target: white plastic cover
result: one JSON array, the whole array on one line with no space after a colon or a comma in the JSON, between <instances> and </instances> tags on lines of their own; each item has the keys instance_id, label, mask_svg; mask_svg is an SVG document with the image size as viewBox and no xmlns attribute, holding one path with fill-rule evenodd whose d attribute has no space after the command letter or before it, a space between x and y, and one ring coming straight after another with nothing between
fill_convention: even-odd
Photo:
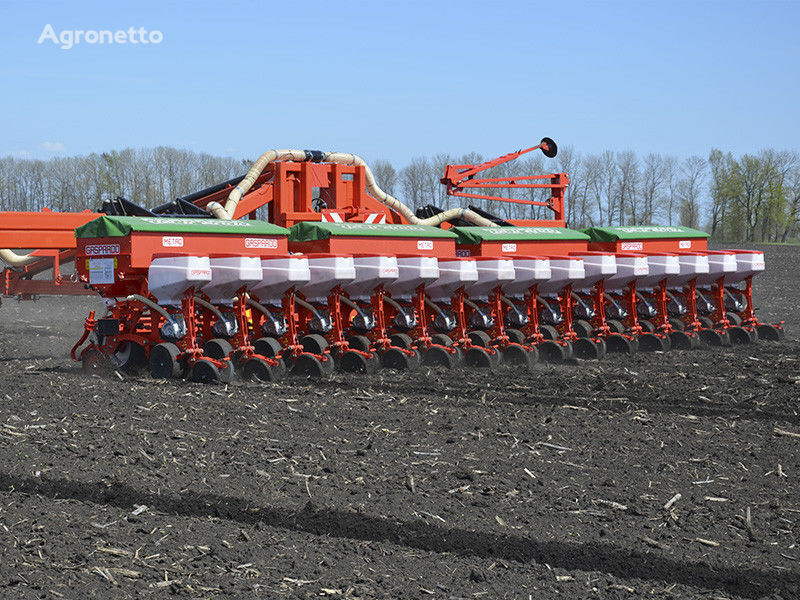
<instances>
[{"instance_id":1,"label":"white plastic cover","mask_svg":"<svg viewBox=\"0 0 800 600\"><path fill-rule=\"evenodd\" d=\"M529 258L513 258L515 277L514 281L507 284L505 288L506 295L514 297L521 297L525 295L533 285L538 285L551 278L550 260L543 257L531 257Z\"/></svg>"},{"instance_id":2,"label":"white plastic cover","mask_svg":"<svg viewBox=\"0 0 800 600\"><path fill-rule=\"evenodd\" d=\"M680 274L680 264L678 255L647 254L649 274L637 280L637 289L652 289L659 285L661 281L669 279L669 277Z\"/></svg>"},{"instance_id":3,"label":"white plastic cover","mask_svg":"<svg viewBox=\"0 0 800 600\"><path fill-rule=\"evenodd\" d=\"M670 288L681 289L693 279L697 279L700 275L707 274L709 270L708 255L700 253L688 253L686 254L678 254L679 260L680 270L679 274L667 278L667 286Z\"/></svg>"},{"instance_id":4,"label":"white plastic cover","mask_svg":"<svg viewBox=\"0 0 800 600\"><path fill-rule=\"evenodd\" d=\"M394 298L400 300L410 300L419 286L423 284L427 285L439 278L440 274L437 257L424 256L405 256L397 258L398 277L385 285L386 291Z\"/></svg>"},{"instance_id":5,"label":"white plastic cover","mask_svg":"<svg viewBox=\"0 0 800 600\"><path fill-rule=\"evenodd\" d=\"M385 284L397 279L399 272L396 256L360 256L354 258L354 264L356 276L352 282L345 284L343 288L353 300L367 300L380 284Z\"/></svg>"},{"instance_id":6,"label":"white plastic cover","mask_svg":"<svg viewBox=\"0 0 800 600\"><path fill-rule=\"evenodd\" d=\"M317 302L324 301L334 287L348 283L354 280L356 276L353 256L309 256L310 280L306 283L298 286L298 290L311 302Z\"/></svg>"},{"instance_id":7,"label":"white plastic cover","mask_svg":"<svg viewBox=\"0 0 800 600\"><path fill-rule=\"evenodd\" d=\"M574 290L589 291L600 279L605 280L616 274L617 270L616 257L612 254L582 254L572 253L573 256L583 259L584 267L584 278L580 280L576 280L573 284Z\"/></svg>"},{"instance_id":8,"label":"white plastic cover","mask_svg":"<svg viewBox=\"0 0 800 600\"><path fill-rule=\"evenodd\" d=\"M311 276L307 257L301 256L291 256L287 257L261 258L262 280L250 287L251 293L263 303L270 303L277 304L288 290L293 287L309 281Z\"/></svg>"},{"instance_id":9,"label":"white plastic cover","mask_svg":"<svg viewBox=\"0 0 800 600\"><path fill-rule=\"evenodd\" d=\"M486 260L479 259L475 261L478 273L478 277L477 281L466 285L465 289L470 298L477 299L486 299L493 290L499 286L503 288L508 284L514 281L515 277L514 263L512 259L493 259Z\"/></svg>"},{"instance_id":10,"label":"white plastic cover","mask_svg":"<svg viewBox=\"0 0 800 600\"><path fill-rule=\"evenodd\" d=\"M211 303L226 306L231 306L235 295L242 286L248 286L259 283L262 278L262 272L260 259L256 257L233 256L235 257L218 257L209 259L212 273L211 281L203 286L202 291L208 295Z\"/></svg>"},{"instance_id":11,"label":"white plastic cover","mask_svg":"<svg viewBox=\"0 0 800 600\"><path fill-rule=\"evenodd\" d=\"M153 258L148 270L148 284L149 290L156 298L159 304L167 306L179 306L186 291L193 287L198 288L211 280L212 274L209 257L187 256Z\"/></svg>"},{"instance_id":12,"label":"white plastic cover","mask_svg":"<svg viewBox=\"0 0 800 600\"><path fill-rule=\"evenodd\" d=\"M616 262L617 270L616 274L605 280L605 287L606 291L617 291L621 290L633 280L637 280L649 274L649 267L647 257L643 255L618 255L616 257Z\"/></svg>"},{"instance_id":13,"label":"white plastic cover","mask_svg":"<svg viewBox=\"0 0 800 600\"><path fill-rule=\"evenodd\" d=\"M475 259L463 259L447 259L439 260L438 266L440 274L438 278L427 286L426 290L430 298L436 301L444 301L449 300L460 287L465 287L474 282L477 282L479 277Z\"/></svg>"},{"instance_id":14,"label":"white plastic cover","mask_svg":"<svg viewBox=\"0 0 800 600\"><path fill-rule=\"evenodd\" d=\"M735 251L736 263L736 271L730 274L726 274L725 280L726 284L734 284L742 281L749 276L759 273L765 270L765 262L763 252L759 251Z\"/></svg>"},{"instance_id":15,"label":"white plastic cover","mask_svg":"<svg viewBox=\"0 0 800 600\"><path fill-rule=\"evenodd\" d=\"M558 257L550 257L549 261L551 273L551 278L539 285L539 291L540 295L557 295L562 289L568 285L585 278L584 260L576 257Z\"/></svg>"},{"instance_id":16,"label":"white plastic cover","mask_svg":"<svg viewBox=\"0 0 800 600\"><path fill-rule=\"evenodd\" d=\"M709 269L708 274L702 274L698 276L697 285L703 287L708 287L717 282L720 278L725 277L727 282L727 276L736 272L737 268L736 256L734 253L714 252L708 253Z\"/></svg>"}]
</instances>

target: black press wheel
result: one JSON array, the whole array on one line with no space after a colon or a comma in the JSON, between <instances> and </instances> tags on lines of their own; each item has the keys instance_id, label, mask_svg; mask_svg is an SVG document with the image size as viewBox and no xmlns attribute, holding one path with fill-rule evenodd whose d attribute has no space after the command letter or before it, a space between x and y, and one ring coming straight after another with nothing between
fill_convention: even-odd
<instances>
[{"instance_id":1,"label":"black press wheel","mask_svg":"<svg viewBox=\"0 0 800 600\"><path fill-rule=\"evenodd\" d=\"M381 367L402 371L408 371L414 369L419 363L419 356L415 353L412 357L398 348L389 348L381 357Z\"/></svg>"},{"instance_id":2,"label":"black press wheel","mask_svg":"<svg viewBox=\"0 0 800 600\"><path fill-rule=\"evenodd\" d=\"M339 367L343 372L354 373L374 373L380 365L375 355L368 357L356 351L351 350L342 354L339 360Z\"/></svg>"},{"instance_id":3,"label":"black press wheel","mask_svg":"<svg viewBox=\"0 0 800 600\"><path fill-rule=\"evenodd\" d=\"M693 337L684 331L672 331L669 335L669 337L672 349L679 350L691 350L694 346Z\"/></svg>"},{"instance_id":4,"label":"black press wheel","mask_svg":"<svg viewBox=\"0 0 800 600\"><path fill-rule=\"evenodd\" d=\"M667 339L651 333L644 333L638 337L639 348L641 351L646 352L666 351L669 349Z\"/></svg>"},{"instance_id":5,"label":"black press wheel","mask_svg":"<svg viewBox=\"0 0 800 600\"><path fill-rule=\"evenodd\" d=\"M321 365L326 376L333 374L336 370L336 363L334 358L331 354L326 354L320 362Z\"/></svg>"},{"instance_id":6,"label":"black press wheel","mask_svg":"<svg viewBox=\"0 0 800 600\"><path fill-rule=\"evenodd\" d=\"M601 352L605 349L602 348L592 340L587 338L580 338L572 342L573 352L573 357L585 360L596 360L602 357Z\"/></svg>"},{"instance_id":7,"label":"black press wheel","mask_svg":"<svg viewBox=\"0 0 800 600\"><path fill-rule=\"evenodd\" d=\"M497 361L493 356L486 348L478 346L473 346L466 351L464 357L464 362L466 366L479 369L492 369L497 365Z\"/></svg>"},{"instance_id":8,"label":"black press wheel","mask_svg":"<svg viewBox=\"0 0 800 600\"><path fill-rule=\"evenodd\" d=\"M351 335L346 338L349 348L355 350L359 350L365 352L369 350L371 343L368 337L361 335Z\"/></svg>"},{"instance_id":9,"label":"black press wheel","mask_svg":"<svg viewBox=\"0 0 800 600\"><path fill-rule=\"evenodd\" d=\"M270 337L262 337L254 342L254 353L270 358L278 356L282 348L281 344L277 339Z\"/></svg>"},{"instance_id":10,"label":"black press wheel","mask_svg":"<svg viewBox=\"0 0 800 600\"><path fill-rule=\"evenodd\" d=\"M681 320L672 316L668 321L673 330L678 331L683 331L685 328L685 323Z\"/></svg>"},{"instance_id":11,"label":"black press wheel","mask_svg":"<svg viewBox=\"0 0 800 600\"><path fill-rule=\"evenodd\" d=\"M521 330L512 328L507 328L505 331L507 336L509 337L511 343L519 344L523 344L525 342L526 336Z\"/></svg>"},{"instance_id":12,"label":"black press wheel","mask_svg":"<svg viewBox=\"0 0 800 600\"><path fill-rule=\"evenodd\" d=\"M725 342L725 337L720 331L713 329L701 329L698 334L701 341L710 346L718 347L726 345Z\"/></svg>"},{"instance_id":13,"label":"black press wheel","mask_svg":"<svg viewBox=\"0 0 800 600\"><path fill-rule=\"evenodd\" d=\"M405 349L410 349L412 344L412 339L409 335L402 333L396 333L389 336L390 341L392 346Z\"/></svg>"},{"instance_id":14,"label":"black press wheel","mask_svg":"<svg viewBox=\"0 0 800 600\"><path fill-rule=\"evenodd\" d=\"M725 312L725 316L731 325L736 326L740 326L742 322L742 318L736 313L732 312Z\"/></svg>"},{"instance_id":15,"label":"black press wheel","mask_svg":"<svg viewBox=\"0 0 800 600\"><path fill-rule=\"evenodd\" d=\"M246 361L243 368L243 376L245 379L263 382L270 382L275 381L279 378L281 369L278 365L274 367L261 358L257 357L253 357Z\"/></svg>"},{"instance_id":16,"label":"black press wheel","mask_svg":"<svg viewBox=\"0 0 800 600\"><path fill-rule=\"evenodd\" d=\"M731 344L736 345L743 345L751 343L752 341L750 333L744 328L739 326L733 326L726 329L728 334Z\"/></svg>"},{"instance_id":17,"label":"black press wheel","mask_svg":"<svg viewBox=\"0 0 800 600\"><path fill-rule=\"evenodd\" d=\"M783 338L784 334L783 329L779 329L771 325L767 324L760 324L757 329L758 338L762 340L769 341L779 341Z\"/></svg>"},{"instance_id":18,"label":"black press wheel","mask_svg":"<svg viewBox=\"0 0 800 600\"><path fill-rule=\"evenodd\" d=\"M568 357L568 352L565 346L563 346L552 340L545 340L538 346L539 356L543 362L554 364L562 364Z\"/></svg>"},{"instance_id":19,"label":"black press wheel","mask_svg":"<svg viewBox=\"0 0 800 600\"><path fill-rule=\"evenodd\" d=\"M514 367L520 367L529 368L538 361L538 352L535 347L527 348L517 344L512 344L503 349L503 362L508 365Z\"/></svg>"},{"instance_id":20,"label":"black press wheel","mask_svg":"<svg viewBox=\"0 0 800 600\"><path fill-rule=\"evenodd\" d=\"M579 338L590 338L594 330L594 329L588 321L581 319L573 321L572 328Z\"/></svg>"},{"instance_id":21,"label":"black press wheel","mask_svg":"<svg viewBox=\"0 0 800 600\"><path fill-rule=\"evenodd\" d=\"M638 349L638 345L635 340L617 333L611 333L606 339L607 352L626 354L634 354Z\"/></svg>"},{"instance_id":22,"label":"black press wheel","mask_svg":"<svg viewBox=\"0 0 800 600\"><path fill-rule=\"evenodd\" d=\"M598 348L598 359L601 359L606 356L607 352L607 344L603 338L593 338L592 340Z\"/></svg>"},{"instance_id":23,"label":"black press wheel","mask_svg":"<svg viewBox=\"0 0 800 600\"><path fill-rule=\"evenodd\" d=\"M144 347L140 343L129 341L125 341L120 344L114 354L113 361L121 371L131 374L138 374L148 363L146 352Z\"/></svg>"},{"instance_id":24,"label":"black press wheel","mask_svg":"<svg viewBox=\"0 0 800 600\"><path fill-rule=\"evenodd\" d=\"M432 346L425 351L422 358L424 366L435 367L442 367L446 369L452 369L459 365L461 358L461 352L457 348L454 353L440 346Z\"/></svg>"},{"instance_id":25,"label":"black press wheel","mask_svg":"<svg viewBox=\"0 0 800 600\"><path fill-rule=\"evenodd\" d=\"M233 351L233 347L227 340L220 338L214 338L204 343L203 348L203 355L216 360L221 360L230 355Z\"/></svg>"},{"instance_id":26,"label":"black press wheel","mask_svg":"<svg viewBox=\"0 0 800 600\"><path fill-rule=\"evenodd\" d=\"M219 381L224 384L227 384L232 382L235 373L234 360L227 360L223 362L223 366L220 368L218 368L219 374Z\"/></svg>"},{"instance_id":27,"label":"black press wheel","mask_svg":"<svg viewBox=\"0 0 800 600\"><path fill-rule=\"evenodd\" d=\"M319 355L323 354L328 345L327 341L321 334L311 334L303 336L300 340L300 344L302 345L305 352Z\"/></svg>"},{"instance_id":28,"label":"black press wheel","mask_svg":"<svg viewBox=\"0 0 800 600\"><path fill-rule=\"evenodd\" d=\"M704 328L710 329L714 327L714 322L710 317L706 316L699 316L698 320Z\"/></svg>"},{"instance_id":29,"label":"black press wheel","mask_svg":"<svg viewBox=\"0 0 800 600\"><path fill-rule=\"evenodd\" d=\"M491 340L491 338L487 332L480 330L476 331L472 331L468 333L468 338L474 346L484 347L488 347Z\"/></svg>"},{"instance_id":30,"label":"black press wheel","mask_svg":"<svg viewBox=\"0 0 800 600\"><path fill-rule=\"evenodd\" d=\"M608 319L606 324L613 333L621 334L625 332L626 328L622 321L615 319Z\"/></svg>"},{"instance_id":31,"label":"black press wheel","mask_svg":"<svg viewBox=\"0 0 800 600\"><path fill-rule=\"evenodd\" d=\"M290 373L293 376L312 378L321 378L329 373L328 368L324 367L321 361L311 354L305 353L301 353L295 360ZM328 356L327 360L333 361Z\"/></svg>"},{"instance_id":32,"label":"black press wheel","mask_svg":"<svg viewBox=\"0 0 800 600\"><path fill-rule=\"evenodd\" d=\"M151 348L149 358L149 365L151 376L157 379L166 379L179 377L181 374L181 366L177 359L180 355L180 351L178 347L171 343L160 343Z\"/></svg>"},{"instance_id":33,"label":"black press wheel","mask_svg":"<svg viewBox=\"0 0 800 600\"><path fill-rule=\"evenodd\" d=\"M554 340L558 339L559 335L558 330L554 326L548 325L541 325L539 328L540 332L545 340Z\"/></svg>"},{"instance_id":34,"label":"black press wheel","mask_svg":"<svg viewBox=\"0 0 800 600\"><path fill-rule=\"evenodd\" d=\"M644 333L654 333L656 330L656 326L651 321L645 320L639 320L638 324L639 324L642 329Z\"/></svg>"},{"instance_id":35,"label":"black press wheel","mask_svg":"<svg viewBox=\"0 0 800 600\"><path fill-rule=\"evenodd\" d=\"M195 382L205 384L219 381L220 377L220 371L211 361L205 358L201 358L191 365L190 379Z\"/></svg>"},{"instance_id":36,"label":"black press wheel","mask_svg":"<svg viewBox=\"0 0 800 600\"><path fill-rule=\"evenodd\" d=\"M442 346L452 346L453 341L449 336L443 333L435 333L430 336L433 344L436 344Z\"/></svg>"}]
</instances>

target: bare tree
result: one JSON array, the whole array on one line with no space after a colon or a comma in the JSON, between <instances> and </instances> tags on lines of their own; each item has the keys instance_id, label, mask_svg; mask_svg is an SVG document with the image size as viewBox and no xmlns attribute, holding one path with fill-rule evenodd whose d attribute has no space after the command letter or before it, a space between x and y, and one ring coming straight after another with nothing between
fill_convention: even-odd
<instances>
[{"instance_id":1,"label":"bare tree","mask_svg":"<svg viewBox=\"0 0 800 600\"><path fill-rule=\"evenodd\" d=\"M615 222L617 208L615 191L617 184L617 179L618 175L614 153L609 150L605 150L602 155L597 158L598 162L598 168L595 187L595 193L597 201L598 211L598 223L601 225L611 225Z\"/></svg>"},{"instance_id":2,"label":"bare tree","mask_svg":"<svg viewBox=\"0 0 800 600\"><path fill-rule=\"evenodd\" d=\"M680 202L680 219L681 225L698 229L700 225L700 199L706 174L707 166L705 159L697 156L691 156L683 161L680 170L681 174L678 184L678 191Z\"/></svg>"},{"instance_id":3,"label":"bare tree","mask_svg":"<svg viewBox=\"0 0 800 600\"><path fill-rule=\"evenodd\" d=\"M377 183L380 188L391 195L395 195L395 190L399 176L389 160L379 159L372 163L371 169L375 177Z\"/></svg>"},{"instance_id":4,"label":"bare tree","mask_svg":"<svg viewBox=\"0 0 800 600\"><path fill-rule=\"evenodd\" d=\"M650 153L645 157L640 186L641 204L638 216L634 214L633 225L644 225L653 223L656 217L656 213L663 200L667 174L667 170L664 159L660 154Z\"/></svg>"},{"instance_id":5,"label":"bare tree","mask_svg":"<svg viewBox=\"0 0 800 600\"><path fill-rule=\"evenodd\" d=\"M560 148L557 157L557 170L561 173L567 173L570 178L579 181L580 177L581 157L571 146ZM578 214L576 195L573 186L568 186L565 192L565 214L567 225L572 226L576 223Z\"/></svg>"},{"instance_id":6,"label":"bare tree","mask_svg":"<svg viewBox=\"0 0 800 600\"><path fill-rule=\"evenodd\" d=\"M790 235L800 236L800 157L795 151L794 156L794 165L788 174L786 187L787 199L787 216L784 229L780 237L780 241L785 243Z\"/></svg>"},{"instance_id":7,"label":"bare tree","mask_svg":"<svg viewBox=\"0 0 800 600\"><path fill-rule=\"evenodd\" d=\"M616 183L615 195L618 206L618 221L619 225L624 225L626 220L626 215L630 214L632 223L635 223L638 207L637 194L640 174L639 173L639 162L634 152L629 150L616 155L616 164L618 172Z\"/></svg>"},{"instance_id":8,"label":"bare tree","mask_svg":"<svg viewBox=\"0 0 800 600\"><path fill-rule=\"evenodd\" d=\"M400 172L400 184L406 203L414 210L430 202L432 199L430 195L431 187L431 167L430 163L426 157L416 157Z\"/></svg>"},{"instance_id":9,"label":"bare tree","mask_svg":"<svg viewBox=\"0 0 800 600\"><path fill-rule=\"evenodd\" d=\"M710 194L711 200L710 211L712 236L725 235L724 229L727 210L732 200L732 196L735 192L732 185L733 181L731 176L734 163L733 157L731 153L724 154L721 150L711 149L708 162L710 169L711 179Z\"/></svg>"},{"instance_id":10,"label":"bare tree","mask_svg":"<svg viewBox=\"0 0 800 600\"><path fill-rule=\"evenodd\" d=\"M672 225L679 205L678 196L679 198L678 189L679 175L677 158L670 156L666 156L664 160L665 177L667 192L667 196L665 206L667 221L668 225Z\"/></svg>"}]
</instances>

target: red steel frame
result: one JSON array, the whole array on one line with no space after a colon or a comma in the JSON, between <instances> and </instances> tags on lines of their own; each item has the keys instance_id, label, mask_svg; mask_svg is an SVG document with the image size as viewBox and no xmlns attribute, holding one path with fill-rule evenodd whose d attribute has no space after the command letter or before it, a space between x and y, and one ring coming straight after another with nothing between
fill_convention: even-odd
<instances>
[{"instance_id":1,"label":"red steel frame","mask_svg":"<svg viewBox=\"0 0 800 600\"><path fill-rule=\"evenodd\" d=\"M270 162L237 206L232 219L246 218L255 219L258 208L266 207L268 215L267 220L277 225L289 228L297 223L307 221L321 221L324 214L336 213L346 221L359 222L376 213L385 215L387 223L404 223L401 217L367 193L365 167L325 163L297 162ZM232 185L192 201L197 207L204 208L212 201L224 204L234 186ZM313 202L318 197L326 203L326 207L320 211L314 210Z\"/></svg>"},{"instance_id":2,"label":"red steel frame","mask_svg":"<svg viewBox=\"0 0 800 600\"><path fill-rule=\"evenodd\" d=\"M0 247L15 249L37 249L30 254L38 259L20 267L3 269L0 273L0 296L12 296L21 299L34 299L41 295L86 295L91 293L78 278L64 277L61 272L61 266L75 260L76 239L74 233L74 229L103 215L87 211L76 213L61 213L45 209L40 212L0 212ZM34 279L34 277L52 269L50 276L45 279Z\"/></svg>"},{"instance_id":3,"label":"red steel frame","mask_svg":"<svg viewBox=\"0 0 800 600\"><path fill-rule=\"evenodd\" d=\"M483 199L545 207L553 212L553 218L548 220L517 220L511 221L517 225L554 226L565 227L564 201L565 191L569 183L569 179L566 173L516 177L480 178L474 177L479 173L513 160L524 154L539 149L547 152L556 148L549 148L546 138L539 145L507 154L479 164L463 164L447 165L441 183L446 186L448 195L466 198ZM499 189L550 189L553 195L545 201L525 200L465 191L466 190L496 190ZM545 183L537 183L537 182L550 180Z\"/></svg>"}]
</instances>

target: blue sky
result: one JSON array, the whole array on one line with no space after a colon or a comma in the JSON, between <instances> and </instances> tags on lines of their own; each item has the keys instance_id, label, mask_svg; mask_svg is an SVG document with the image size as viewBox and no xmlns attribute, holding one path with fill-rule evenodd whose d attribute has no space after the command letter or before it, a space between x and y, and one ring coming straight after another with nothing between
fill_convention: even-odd
<instances>
[{"instance_id":1,"label":"blue sky","mask_svg":"<svg viewBox=\"0 0 800 600\"><path fill-rule=\"evenodd\" d=\"M767 147L800 148L800 2L513 2L357 1L295 2L27 2L0 0L0 154L45 158L129 147L168 145L216 154L251 158L275 146L356 152L369 159L387 158L401 166L414 156L477 151L489 157L533 144L546 135L586 153L605 149L705 155L711 146L742 153ZM36 43L47 23L56 30L113 30L139 27L164 33L161 44L78 45L67 51L49 41Z\"/></svg>"}]
</instances>

